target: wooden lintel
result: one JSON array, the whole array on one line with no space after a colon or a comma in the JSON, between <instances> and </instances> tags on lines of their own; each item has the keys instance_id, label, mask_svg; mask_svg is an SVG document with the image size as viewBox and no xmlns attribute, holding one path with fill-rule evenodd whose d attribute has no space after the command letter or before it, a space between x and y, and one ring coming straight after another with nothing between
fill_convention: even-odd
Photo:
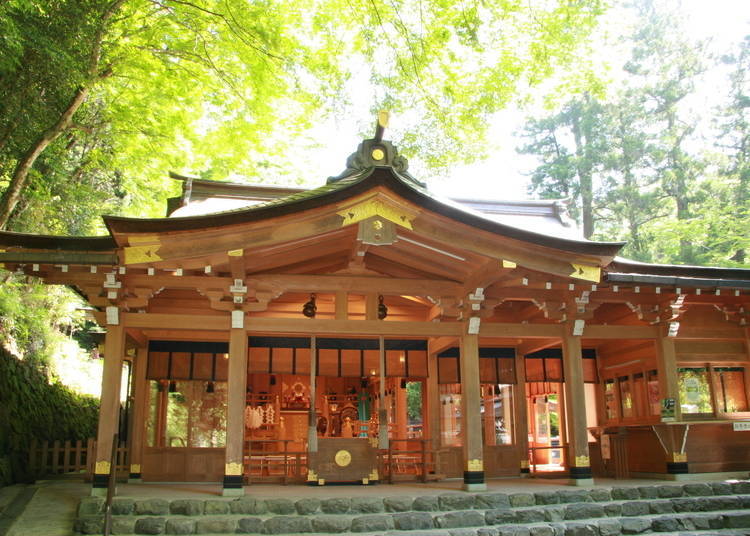
<instances>
[{"instance_id":1,"label":"wooden lintel","mask_svg":"<svg viewBox=\"0 0 750 536\"><path fill-rule=\"evenodd\" d=\"M745 340L745 330L740 327L708 327L704 328L694 327L686 327L681 327L676 338L678 340Z\"/></svg>"},{"instance_id":2,"label":"wooden lintel","mask_svg":"<svg viewBox=\"0 0 750 536\"><path fill-rule=\"evenodd\" d=\"M229 315L188 315L153 313L121 313L121 322L126 328L174 329L201 330L230 330L230 319Z\"/></svg>"},{"instance_id":3,"label":"wooden lintel","mask_svg":"<svg viewBox=\"0 0 750 536\"><path fill-rule=\"evenodd\" d=\"M656 339L659 335L658 327L653 326L627 326L605 325L590 325L587 323L584 330L583 338L602 339Z\"/></svg>"},{"instance_id":4,"label":"wooden lintel","mask_svg":"<svg viewBox=\"0 0 750 536\"><path fill-rule=\"evenodd\" d=\"M518 355L524 356L535 352L541 350L561 345L561 338L554 338L552 339L538 339L526 341L519 345L516 349L517 356Z\"/></svg>"},{"instance_id":5,"label":"wooden lintel","mask_svg":"<svg viewBox=\"0 0 750 536\"><path fill-rule=\"evenodd\" d=\"M479 335L483 337L508 337L531 338L551 338L555 337L560 338L563 334L563 327L559 324L533 324L511 323L496 323L482 322Z\"/></svg>"},{"instance_id":6,"label":"wooden lintel","mask_svg":"<svg viewBox=\"0 0 750 536\"><path fill-rule=\"evenodd\" d=\"M459 345L459 340L455 337L448 337L444 336L442 337L438 337L430 340L430 345L429 347L430 353L439 353L448 348Z\"/></svg>"},{"instance_id":7,"label":"wooden lintel","mask_svg":"<svg viewBox=\"0 0 750 536\"><path fill-rule=\"evenodd\" d=\"M136 347L143 348L148 345L148 338L144 335L142 331L137 329L130 329L126 328L126 335L135 342Z\"/></svg>"},{"instance_id":8,"label":"wooden lintel","mask_svg":"<svg viewBox=\"0 0 750 536\"><path fill-rule=\"evenodd\" d=\"M288 292L329 292L344 291L358 293L376 292L380 294L389 295L446 296L460 296L461 287L459 284L443 280L428 280L347 275L346 277L334 276L269 274L252 276L248 280L283 289Z\"/></svg>"},{"instance_id":9,"label":"wooden lintel","mask_svg":"<svg viewBox=\"0 0 750 536\"><path fill-rule=\"evenodd\" d=\"M401 322L374 320L351 320L343 321L331 320L305 319L250 317L247 324L248 331L258 333L283 333L347 335L376 335L410 337L426 337L448 335L456 336L462 334L463 324L456 322L444 323L422 322Z\"/></svg>"},{"instance_id":10,"label":"wooden lintel","mask_svg":"<svg viewBox=\"0 0 750 536\"><path fill-rule=\"evenodd\" d=\"M88 253L65 251L8 251L4 252L0 252L0 262L7 263L15 262L19 263L84 265L114 265L118 264L118 258L116 254L112 253Z\"/></svg>"}]
</instances>

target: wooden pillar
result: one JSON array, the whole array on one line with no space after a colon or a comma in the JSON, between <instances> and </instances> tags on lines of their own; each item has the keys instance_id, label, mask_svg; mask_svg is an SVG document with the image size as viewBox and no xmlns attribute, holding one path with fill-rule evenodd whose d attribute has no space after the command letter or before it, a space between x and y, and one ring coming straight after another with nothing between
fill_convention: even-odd
<instances>
[{"instance_id":1,"label":"wooden pillar","mask_svg":"<svg viewBox=\"0 0 750 536\"><path fill-rule=\"evenodd\" d=\"M99 416L95 460L95 466L93 478L92 495L102 495L106 493L111 462L113 436L118 430L120 407L120 388L122 372L122 362L125 346L125 334L123 326L119 323L108 325L105 341L104 360L102 383L102 391Z\"/></svg>"},{"instance_id":2,"label":"wooden pillar","mask_svg":"<svg viewBox=\"0 0 750 536\"><path fill-rule=\"evenodd\" d=\"M244 414L246 403L247 366L248 352L248 337L243 318L242 328L231 328L229 336L229 355L227 397L227 427L226 436L225 467L223 483L223 496L229 496L243 495L244 439L245 426L244 421Z\"/></svg>"},{"instance_id":3,"label":"wooden pillar","mask_svg":"<svg viewBox=\"0 0 750 536\"><path fill-rule=\"evenodd\" d=\"M567 412L568 446L568 463L571 485L593 485L593 480L589 455L585 400L585 392L583 376L581 337L572 335L572 324L568 324L565 328L562 344L565 384L565 408Z\"/></svg>"},{"instance_id":4,"label":"wooden pillar","mask_svg":"<svg viewBox=\"0 0 750 536\"><path fill-rule=\"evenodd\" d=\"M516 352L515 361L516 385L514 391L514 417L515 425L513 430L515 443L518 447L519 451L519 458L520 472L522 476L528 476L530 473L529 465L528 426L528 406L526 396L526 387L525 356L521 355Z\"/></svg>"},{"instance_id":5,"label":"wooden pillar","mask_svg":"<svg viewBox=\"0 0 750 536\"><path fill-rule=\"evenodd\" d=\"M662 402L667 398L674 402L674 421L678 422L682 421L681 412L675 343L675 338L667 336L669 326L660 326L659 336L656 340L657 358L657 366L659 385ZM670 440L665 442L666 454L666 473L672 475L688 473L688 463L686 454L681 451L681 441L671 441L675 428L667 427Z\"/></svg>"},{"instance_id":6,"label":"wooden pillar","mask_svg":"<svg viewBox=\"0 0 750 536\"><path fill-rule=\"evenodd\" d=\"M481 404L479 370L479 344L477 335L462 335L460 349L460 363L462 398L462 422L464 473L464 490L469 491L486 490L483 465L483 450L480 408Z\"/></svg>"},{"instance_id":7,"label":"wooden pillar","mask_svg":"<svg viewBox=\"0 0 750 536\"><path fill-rule=\"evenodd\" d=\"M385 359L384 336L379 336L379 394L378 417L379 428L378 431L378 448L384 450L389 448L388 430L387 409L385 395Z\"/></svg>"},{"instance_id":8,"label":"wooden pillar","mask_svg":"<svg viewBox=\"0 0 750 536\"><path fill-rule=\"evenodd\" d=\"M404 378L394 378L395 409L394 421L395 427L394 434L395 438L404 440L408 438L408 421L407 392ZM408 450L405 444L401 443L404 449Z\"/></svg>"},{"instance_id":9,"label":"wooden pillar","mask_svg":"<svg viewBox=\"0 0 750 536\"><path fill-rule=\"evenodd\" d=\"M133 376L134 388L134 401L132 415L132 420L133 424L130 439L130 460L129 481L140 481L141 475L142 454L144 443L144 433L147 415L146 409L147 405L148 387L146 376L148 353L148 347L139 347L136 352L136 356L134 360L134 372Z\"/></svg>"},{"instance_id":10,"label":"wooden pillar","mask_svg":"<svg viewBox=\"0 0 750 536\"><path fill-rule=\"evenodd\" d=\"M335 295L335 320L348 320L348 297L347 292L343 291L337 291Z\"/></svg>"},{"instance_id":11,"label":"wooden pillar","mask_svg":"<svg viewBox=\"0 0 750 536\"><path fill-rule=\"evenodd\" d=\"M428 437L431 441L432 449L438 449L441 445L440 436L441 432L440 421L440 407L438 376L438 363L437 352L433 350L433 340L431 339L428 344L428 376L426 382L426 412L423 416L424 422L428 423L428 435L423 436L426 440Z\"/></svg>"},{"instance_id":12,"label":"wooden pillar","mask_svg":"<svg viewBox=\"0 0 750 536\"><path fill-rule=\"evenodd\" d=\"M368 293L365 297L365 320L378 320L378 295L374 293Z\"/></svg>"},{"instance_id":13,"label":"wooden pillar","mask_svg":"<svg viewBox=\"0 0 750 536\"><path fill-rule=\"evenodd\" d=\"M318 448L317 433L317 418L316 407L317 385L317 353L316 336L311 336L310 359L310 401L308 417L308 452L317 452ZM338 304L338 295L337 302Z\"/></svg>"}]
</instances>

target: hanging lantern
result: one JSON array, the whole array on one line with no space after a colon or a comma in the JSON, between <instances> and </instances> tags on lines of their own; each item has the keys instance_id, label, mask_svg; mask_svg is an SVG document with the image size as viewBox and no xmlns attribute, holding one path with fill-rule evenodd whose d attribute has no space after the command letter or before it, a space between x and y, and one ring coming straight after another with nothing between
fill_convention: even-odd
<instances>
[{"instance_id":1,"label":"hanging lantern","mask_svg":"<svg viewBox=\"0 0 750 536\"><path fill-rule=\"evenodd\" d=\"M317 309L316 302L316 295L311 293L309 301L304 304L303 307L302 312L304 316L310 318L315 318Z\"/></svg>"},{"instance_id":2,"label":"hanging lantern","mask_svg":"<svg viewBox=\"0 0 750 536\"><path fill-rule=\"evenodd\" d=\"M384 299L382 295L379 295L378 300L379 303L378 308L378 319L382 320L386 318L388 314L388 309L386 305L384 303Z\"/></svg>"},{"instance_id":3,"label":"hanging lantern","mask_svg":"<svg viewBox=\"0 0 750 536\"><path fill-rule=\"evenodd\" d=\"M214 384L212 381L208 381L206 387L206 393L214 393L214 388L215 390Z\"/></svg>"}]
</instances>

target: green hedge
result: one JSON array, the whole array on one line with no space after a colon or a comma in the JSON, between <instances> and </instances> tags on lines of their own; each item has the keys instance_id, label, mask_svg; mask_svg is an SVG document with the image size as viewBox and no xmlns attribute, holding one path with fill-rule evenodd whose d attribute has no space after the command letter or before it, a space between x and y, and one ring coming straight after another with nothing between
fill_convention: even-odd
<instances>
[{"instance_id":1,"label":"green hedge","mask_svg":"<svg viewBox=\"0 0 750 536\"><path fill-rule=\"evenodd\" d=\"M28 466L28 449L33 439L38 441L51 440L77 440L95 436L99 404L98 398L76 394L60 383L49 383L48 377L38 364L19 360L0 348L0 486L10 483L30 481L35 477Z\"/></svg>"}]
</instances>

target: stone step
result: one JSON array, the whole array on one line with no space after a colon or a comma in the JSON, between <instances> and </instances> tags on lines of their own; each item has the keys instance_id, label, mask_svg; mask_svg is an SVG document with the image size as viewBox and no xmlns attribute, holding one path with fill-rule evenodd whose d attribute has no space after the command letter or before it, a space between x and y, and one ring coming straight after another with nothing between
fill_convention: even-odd
<instances>
[{"instance_id":1,"label":"stone step","mask_svg":"<svg viewBox=\"0 0 750 536\"><path fill-rule=\"evenodd\" d=\"M356 533L405 531L414 536L421 530L444 531L466 530L477 536L512 534L520 536L589 536L706 530L750 529L750 501L750 481L730 483L698 483L633 487L600 488L516 493L454 493L408 497L304 498L300 499L244 497L237 499L148 499L116 498L113 504L113 534L194 534L198 535L240 533L250 534L339 533ZM75 531L84 534L101 534L103 523L103 499L87 498L80 502ZM382 486L373 489L373 493L384 491Z\"/></svg>"}]
</instances>

